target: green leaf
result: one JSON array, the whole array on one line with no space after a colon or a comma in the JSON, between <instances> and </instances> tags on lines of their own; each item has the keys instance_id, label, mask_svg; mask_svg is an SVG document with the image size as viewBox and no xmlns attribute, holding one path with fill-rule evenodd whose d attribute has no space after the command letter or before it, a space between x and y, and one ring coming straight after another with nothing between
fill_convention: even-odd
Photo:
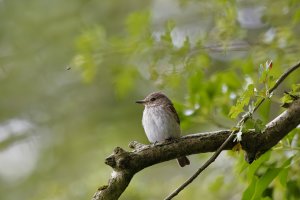
<instances>
[{"instance_id":1,"label":"green leaf","mask_svg":"<svg viewBox=\"0 0 300 200\"><path fill-rule=\"evenodd\" d=\"M290 159L286 160L281 167L277 168L269 168L261 177L253 176L253 178L250 184L244 192L243 195L242 200L252 200L261 199L261 197L263 193L274 179L277 177L280 172L286 169L286 168L290 163L292 159L291 157Z\"/></svg>"},{"instance_id":2,"label":"green leaf","mask_svg":"<svg viewBox=\"0 0 300 200\"><path fill-rule=\"evenodd\" d=\"M263 163L269 160L271 155L271 151L267 151L267 152L263 154L260 158L256 160L249 166L247 174L247 179L250 181L253 177L255 174L257 170L262 164Z\"/></svg>"},{"instance_id":3,"label":"green leaf","mask_svg":"<svg viewBox=\"0 0 300 200\"><path fill-rule=\"evenodd\" d=\"M295 92L300 92L300 84L292 84L292 91Z\"/></svg>"},{"instance_id":4,"label":"green leaf","mask_svg":"<svg viewBox=\"0 0 300 200\"><path fill-rule=\"evenodd\" d=\"M280 183L283 187L286 187L287 183L287 179L288 173L290 169L291 168L286 168L282 170L278 176Z\"/></svg>"},{"instance_id":5,"label":"green leaf","mask_svg":"<svg viewBox=\"0 0 300 200\"><path fill-rule=\"evenodd\" d=\"M270 114L271 104L271 99L267 98L267 100L266 98L263 104L261 104L261 105L257 111L261 117L261 121L262 119L264 122L269 121ZM257 105L257 103L261 101L261 98L258 98L256 103L255 101L255 105Z\"/></svg>"},{"instance_id":6,"label":"green leaf","mask_svg":"<svg viewBox=\"0 0 300 200\"><path fill-rule=\"evenodd\" d=\"M258 178L255 176L254 176L251 183L246 189L243 193L242 200L251 200L253 195L255 191L256 185L258 181Z\"/></svg>"},{"instance_id":7,"label":"green leaf","mask_svg":"<svg viewBox=\"0 0 300 200\"><path fill-rule=\"evenodd\" d=\"M254 86L253 84L249 84L247 88L242 95L241 95L237 101L236 105L231 107L229 114L229 115L231 118L235 118L241 113L244 111L244 107L249 104L250 99L254 96Z\"/></svg>"},{"instance_id":8,"label":"green leaf","mask_svg":"<svg viewBox=\"0 0 300 200\"><path fill-rule=\"evenodd\" d=\"M292 90L290 92L283 94L285 95L281 98L282 106L284 107L288 107L287 105L291 104L294 101L299 98L300 98L300 84L294 84L292 86Z\"/></svg>"},{"instance_id":9,"label":"green leaf","mask_svg":"<svg viewBox=\"0 0 300 200\"><path fill-rule=\"evenodd\" d=\"M256 184L255 189L255 191L251 199L253 200L258 199L260 198L263 192L269 185L277 176L279 173L283 168L271 168L261 177L260 177Z\"/></svg>"},{"instance_id":10,"label":"green leaf","mask_svg":"<svg viewBox=\"0 0 300 200\"><path fill-rule=\"evenodd\" d=\"M288 94L283 94L285 95L281 98L281 102L284 104L289 104L293 102L294 101L292 97Z\"/></svg>"}]
</instances>

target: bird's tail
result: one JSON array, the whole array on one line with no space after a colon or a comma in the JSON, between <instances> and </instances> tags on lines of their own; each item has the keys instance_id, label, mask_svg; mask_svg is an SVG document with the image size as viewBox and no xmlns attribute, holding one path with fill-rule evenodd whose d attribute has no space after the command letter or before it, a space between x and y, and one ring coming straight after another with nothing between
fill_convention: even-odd
<instances>
[{"instance_id":1,"label":"bird's tail","mask_svg":"<svg viewBox=\"0 0 300 200\"><path fill-rule=\"evenodd\" d=\"M182 157L177 158L178 164L182 167L183 167L190 164L190 162L188 158L184 156Z\"/></svg>"}]
</instances>

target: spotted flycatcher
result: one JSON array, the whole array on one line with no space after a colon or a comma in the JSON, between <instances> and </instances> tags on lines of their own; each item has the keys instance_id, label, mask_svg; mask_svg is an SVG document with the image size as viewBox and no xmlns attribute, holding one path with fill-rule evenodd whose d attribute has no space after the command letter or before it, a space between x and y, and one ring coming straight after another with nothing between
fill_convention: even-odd
<instances>
[{"instance_id":1,"label":"spotted flycatcher","mask_svg":"<svg viewBox=\"0 0 300 200\"><path fill-rule=\"evenodd\" d=\"M152 143L161 142L167 140L179 138L181 133L180 126L180 121L177 113L171 101L167 96L160 92L155 92L150 94L143 100L136 101L136 103L144 104L145 108L143 114L142 123L146 134L148 139ZM183 167L190 164L190 162L187 157L183 156L178 158L177 159L180 166Z\"/></svg>"}]
</instances>

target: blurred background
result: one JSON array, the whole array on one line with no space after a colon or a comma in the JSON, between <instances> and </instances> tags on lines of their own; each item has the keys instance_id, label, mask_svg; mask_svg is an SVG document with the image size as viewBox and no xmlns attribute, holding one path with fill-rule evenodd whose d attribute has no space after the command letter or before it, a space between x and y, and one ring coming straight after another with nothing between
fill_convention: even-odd
<instances>
[{"instance_id":1,"label":"blurred background","mask_svg":"<svg viewBox=\"0 0 300 200\"><path fill-rule=\"evenodd\" d=\"M240 93L248 84L257 82L260 64L265 65L266 60L273 61L272 76L277 77L286 69L299 61L300 27L300 6L297 0L279 1L206 1L166 0L140 1L136 0L124 1L68 0L64 1L30 0L25 1L11 0L0 0L0 190L0 199L7 200L23 199L38 200L90 199L98 187L107 183L112 169L104 164L104 160L117 145L128 150L128 143L134 140L148 144L141 122L143 108L133 102L144 97L150 92L160 90L165 92L173 101L180 115L183 134L222 129L233 127L237 120L228 117L230 106L234 105ZM200 199L241 199L244 191L249 183L246 172L248 166L243 160L243 153L224 153L199 178L180 194L179 199ZM136 175L120 199L162 199L187 179L211 154L190 155L191 165L181 169L174 160L153 166L144 170ZM275 97L262 107L257 116L264 124L281 112L279 96ZM286 152L282 150L278 150L266 159L262 170L274 166L281 160L289 158L291 154L298 155L299 150ZM290 90L292 83L299 83L300 72L295 72L274 95L282 95L282 90ZM286 199L289 188L275 184L272 198ZM298 176L289 183L294 193L290 192L291 199L298 197L300 181ZM299 161L290 166L293 172L286 177L299 173ZM296 129L287 142L299 143Z\"/></svg>"}]
</instances>

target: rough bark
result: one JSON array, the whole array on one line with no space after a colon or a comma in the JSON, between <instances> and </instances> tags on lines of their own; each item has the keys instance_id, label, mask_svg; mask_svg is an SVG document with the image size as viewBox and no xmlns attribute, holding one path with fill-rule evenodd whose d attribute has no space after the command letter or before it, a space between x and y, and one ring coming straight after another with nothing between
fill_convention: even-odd
<instances>
[{"instance_id":1,"label":"rough bark","mask_svg":"<svg viewBox=\"0 0 300 200\"><path fill-rule=\"evenodd\" d=\"M108 185L100 187L93 197L93 200L114 200L119 198L126 188L135 174L143 169L152 165L180 157L189 155L216 151L230 135L231 129L211 132L199 133L184 136L177 140L160 143L153 145L144 145L133 141L130 145L130 147L135 149L131 152L126 151L119 147L116 147L112 155L106 158L105 163L113 168L113 170ZM290 107L273 120L266 125L265 129L261 132L255 132L254 130L250 130L243 132L241 144L243 149L246 151L246 161L251 162L255 159L278 143L286 135L300 124L300 98L292 103ZM232 141L223 150L231 150L237 143Z\"/></svg>"}]
</instances>

